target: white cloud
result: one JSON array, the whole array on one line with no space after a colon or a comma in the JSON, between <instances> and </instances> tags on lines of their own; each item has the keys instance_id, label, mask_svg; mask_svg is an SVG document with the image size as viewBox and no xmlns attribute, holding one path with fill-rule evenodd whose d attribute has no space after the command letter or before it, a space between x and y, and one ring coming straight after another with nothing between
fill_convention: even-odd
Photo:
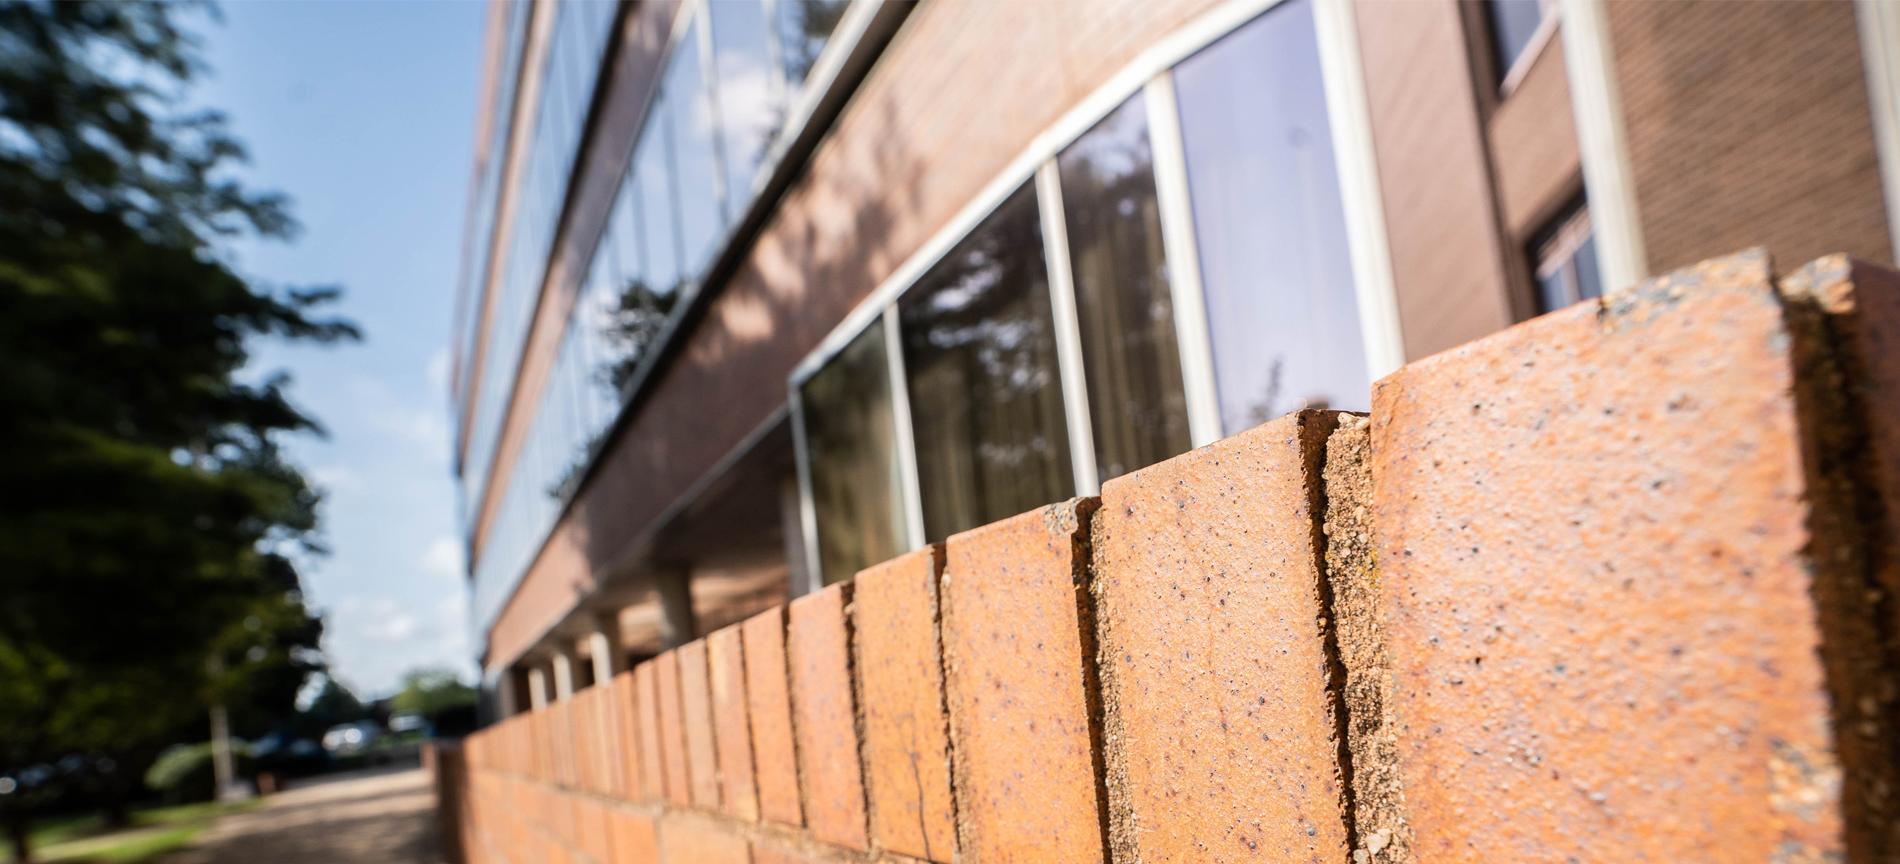
<instances>
[{"instance_id":1,"label":"white cloud","mask_svg":"<svg viewBox=\"0 0 1900 864\"><path fill-rule=\"evenodd\" d=\"M444 393L448 390L451 365L451 356L447 346L440 346L430 356L425 367L425 378L430 395Z\"/></svg>"},{"instance_id":2,"label":"white cloud","mask_svg":"<svg viewBox=\"0 0 1900 864\"><path fill-rule=\"evenodd\" d=\"M344 493L364 491L367 487L361 475L348 466L333 464L315 466L307 472L310 479L321 489L330 493Z\"/></svg>"},{"instance_id":3,"label":"white cloud","mask_svg":"<svg viewBox=\"0 0 1900 864\"><path fill-rule=\"evenodd\" d=\"M432 540L418 560L418 568L432 579L445 582L459 587L464 574L464 558L462 545L454 536L442 535Z\"/></svg>"},{"instance_id":4,"label":"white cloud","mask_svg":"<svg viewBox=\"0 0 1900 864\"><path fill-rule=\"evenodd\" d=\"M404 603L388 595L352 595L339 599L326 617L330 625L325 640L333 671L366 698L393 693L405 672L424 667L449 667L473 681L475 674L469 637L466 602L463 592L450 590L425 603Z\"/></svg>"}]
</instances>

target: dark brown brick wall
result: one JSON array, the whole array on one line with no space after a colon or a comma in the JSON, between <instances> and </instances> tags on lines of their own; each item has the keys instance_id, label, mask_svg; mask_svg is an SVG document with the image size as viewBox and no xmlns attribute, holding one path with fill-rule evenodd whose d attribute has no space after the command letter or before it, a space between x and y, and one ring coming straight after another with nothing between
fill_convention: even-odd
<instances>
[{"instance_id":1,"label":"dark brown brick wall","mask_svg":"<svg viewBox=\"0 0 1900 864\"><path fill-rule=\"evenodd\" d=\"M1667 3L1609 2L1610 39L1623 103L1638 204L1650 269L1658 273L1737 248L1766 246L1791 263L1838 251L1883 263L1893 261L1853 4L1842 2L1720 2L1687 0Z\"/></svg>"}]
</instances>

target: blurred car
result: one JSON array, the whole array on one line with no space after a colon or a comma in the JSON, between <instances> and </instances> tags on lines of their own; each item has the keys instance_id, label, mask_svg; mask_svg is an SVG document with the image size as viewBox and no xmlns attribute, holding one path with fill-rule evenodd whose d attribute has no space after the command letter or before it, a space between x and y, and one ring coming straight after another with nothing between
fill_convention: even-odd
<instances>
[{"instance_id":1,"label":"blurred car","mask_svg":"<svg viewBox=\"0 0 1900 864\"><path fill-rule=\"evenodd\" d=\"M381 738L383 733L377 724L371 721L361 721L332 727L323 736L322 743L323 749L334 757L347 757L359 755L367 751Z\"/></svg>"}]
</instances>

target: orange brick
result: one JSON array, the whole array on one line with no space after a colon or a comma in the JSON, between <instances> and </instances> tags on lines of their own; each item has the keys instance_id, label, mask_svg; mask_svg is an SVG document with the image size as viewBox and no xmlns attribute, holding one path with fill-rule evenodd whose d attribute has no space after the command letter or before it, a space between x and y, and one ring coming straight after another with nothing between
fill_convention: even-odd
<instances>
[{"instance_id":1,"label":"orange brick","mask_svg":"<svg viewBox=\"0 0 1900 864\"><path fill-rule=\"evenodd\" d=\"M1778 861L1845 860L1840 802L1842 767L1830 730L1809 518L1789 334L1762 255L1714 261L1536 320L1400 370L1375 388L1372 436L1375 510L1402 779L1418 860Z\"/></svg>"},{"instance_id":2,"label":"orange brick","mask_svg":"<svg viewBox=\"0 0 1900 864\"><path fill-rule=\"evenodd\" d=\"M751 736L745 688L745 661L739 624L712 633L706 638L712 707L717 743L722 809L727 813L749 821L757 821L759 813L758 800L753 771Z\"/></svg>"},{"instance_id":3,"label":"orange brick","mask_svg":"<svg viewBox=\"0 0 1900 864\"><path fill-rule=\"evenodd\" d=\"M576 833L574 839L574 846L594 861L603 864L611 860L611 847L609 814L605 807L596 801L583 798L575 802Z\"/></svg>"},{"instance_id":4,"label":"orange brick","mask_svg":"<svg viewBox=\"0 0 1900 864\"><path fill-rule=\"evenodd\" d=\"M674 811L662 817L659 833L660 860L671 864L675 862L697 864L751 864L750 843L733 828L696 813Z\"/></svg>"},{"instance_id":5,"label":"orange brick","mask_svg":"<svg viewBox=\"0 0 1900 864\"><path fill-rule=\"evenodd\" d=\"M950 757L937 628L937 581L941 566L942 547L930 547L865 570L853 580L852 615L863 722L866 788L872 837L886 850L939 862L951 861L955 852L955 822L950 780Z\"/></svg>"},{"instance_id":6,"label":"orange brick","mask_svg":"<svg viewBox=\"0 0 1900 864\"><path fill-rule=\"evenodd\" d=\"M752 864L854 864L854 857L828 848L798 848L791 846L766 845L762 843L755 843L752 852Z\"/></svg>"},{"instance_id":7,"label":"orange brick","mask_svg":"<svg viewBox=\"0 0 1900 864\"><path fill-rule=\"evenodd\" d=\"M698 807L717 809L720 803L720 788L709 684L706 642L702 638L679 648L676 654L680 672L682 719L692 802Z\"/></svg>"},{"instance_id":8,"label":"orange brick","mask_svg":"<svg viewBox=\"0 0 1900 864\"><path fill-rule=\"evenodd\" d=\"M974 861L1100 862L1106 857L1102 803L1099 799L1088 680L1089 630L1080 616L1086 592L1086 522L1095 505L1091 499L1052 505L949 538L942 587L942 633L956 782L961 854Z\"/></svg>"},{"instance_id":9,"label":"orange brick","mask_svg":"<svg viewBox=\"0 0 1900 864\"><path fill-rule=\"evenodd\" d=\"M615 676L610 689L612 708L614 742L611 749L616 760L612 776L613 794L626 798L641 799L641 750L634 673L630 670Z\"/></svg>"},{"instance_id":10,"label":"orange brick","mask_svg":"<svg viewBox=\"0 0 1900 864\"><path fill-rule=\"evenodd\" d=\"M1336 724L1322 623L1318 495L1323 444L1336 419L1330 412L1301 411L1105 484L1093 526L1093 582L1100 650L1115 858L1133 861L1349 860Z\"/></svg>"},{"instance_id":11,"label":"orange brick","mask_svg":"<svg viewBox=\"0 0 1900 864\"><path fill-rule=\"evenodd\" d=\"M653 820L645 815L625 810L613 810L611 814L612 864L653 864L660 861L656 826Z\"/></svg>"},{"instance_id":12,"label":"orange brick","mask_svg":"<svg viewBox=\"0 0 1900 864\"><path fill-rule=\"evenodd\" d=\"M576 763L573 750L573 713L571 700L560 700L549 704L545 710L548 720L545 727L549 742L550 758L553 771L549 778L561 788L573 788L576 784Z\"/></svg>"},{"instance_id":13,"label":"orange brick","mask_svg":"<svg viewBox=\"0 0 1900 864\"><path fill-rule=\"evenodd\" d=\"M785 654L785 607L776 607L745 621L741 626L746 679L745 689L751 726L760 815L766 819L797 827L803 824Z\"/></svg>"},{"instance_id":14,"label":"orange brick","mask_svg":"<svg viewBox=\"0 0 1900 864\"><path fill-rule=\"evenodd\" d=\"M859 850L868 849L863 783L861 775L846 620L850 583L840 583L793 601L789 607L789 624L786 638L796 736L806 820L812 835L823 841Z\"/></svg>"},{"instance_id":15,"label":"orange brick","mask_svg":"<svg viewBox=\"0 0 1900 864\"><path fill-rule=\"evenodd\" d=\"M661 760L664 768L665 796L670 803L683 806L692 804L691 781L685 735L678 652L670 650L654 658L656 686L658 695Z\"/></svg>"},{"instance_id":16,"label":"orange brick","mask_svg":"<svg viewBox=\"0 0 1900 864\"><path fill-rule=\"evenodd\" d=\"M650 660L640 664L633 670L636 726L639 763L633 797L637 800L657 800L665 795L665 768L661 729L657 660Z\"/></svg>"}]
</instances>

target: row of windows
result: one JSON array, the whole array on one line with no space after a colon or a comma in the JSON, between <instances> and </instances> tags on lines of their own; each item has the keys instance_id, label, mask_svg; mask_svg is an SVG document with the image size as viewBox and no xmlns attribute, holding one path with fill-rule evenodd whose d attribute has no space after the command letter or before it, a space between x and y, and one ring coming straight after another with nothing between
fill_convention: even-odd
<instances>
[{"instance_id":1,"label":"row of windows","mask_svg":"<svg viewBox=\"0 0 1900 864\"><path fill-rule=\"evenodd\" d=\"M462 301L458 307L454 331L460 351L472 352L480 319L481 293L497 211L519 76L519 67L525 43L524 36L532 3L515 2L506 6L503 42L505 52L496 74L495 111L485 144L485 157L475 181L472 206L474 220L460 270L464 283L461 287ZM465 403L473 375L468 369L457 383L454 398L458 416Z\"/></svg>"},{"instance_id":2,"label":"row of windows","mask_svg":"<svg viewBox=\"0 0 1900 864\"><path fill-rule=\"evenodd\" d=\"M554 238L595 82L618 9L612 0L568 0L556 6L553 30L542 70L542 89L532 114L520 119L533 123L518 188L513 193L515 213L508 237L495 240L507 243L494 293L486 344L475 380L475 404L462 480L465 525L471 523L487 482L495 449Z\"/></svg>"},{"instance_id":3,"label":"row of windows","mask_svg":"<svg viewBox=\"0 0 1900 864\"><path fill-rule=\"evenodd\" d=\"M1183 452L1191 445L1187 351L1206 352L1221 434L1231 434L1303 405L1366 409L1369 378L1310 0L1288 0L1180 63L1155 86L1172 86L1174 115L1156 122L1142 93L1124 102L1053 158L1055 182L1025 183L896 298L893 307L794 388L816 565L824 580L833 582L912 546L1074 495L1080 477L1106 479ZM1163 230L1162 188L1187 198L1193 236L1174 249ZM1083 387L1063 388L1063 341L1074 343ZM1199 332L1176 321L1178 302L1202 303L1206 326ZM1156 170L1162 143L1179 146L1185 176ZM905 472L914 467L915 505L907 499ZM1193 268L1170 262L1171 255L1190 256ZM1197 281L1198 295L1176 282Z\"/></svg>"},{"instance_id":4,"label":"row of windows","mask_svg":"<svg viewBox=\"0 0 1900 864\"><path fill-rule=\"evenodd\" d=\"M492 620L515 582L529 566L605 430L611 425L635 374L693 292L735 223L752 202L774 140L785 129L788 109L848 6L844 0L724 0L704 3L690 10L669 51L659 86L586 275L521 453L505 479L498 513L474 570L476 621Z\"/></svg>"}]
</instances>

